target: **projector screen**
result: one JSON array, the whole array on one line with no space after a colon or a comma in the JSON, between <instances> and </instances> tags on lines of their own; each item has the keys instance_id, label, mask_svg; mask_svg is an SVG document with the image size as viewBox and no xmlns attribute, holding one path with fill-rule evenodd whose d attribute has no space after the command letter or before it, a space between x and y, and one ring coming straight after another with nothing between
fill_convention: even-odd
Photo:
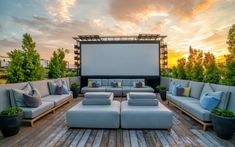
<instances>
[{"instance_id":1,"label":"projector screen","mask_svg":"<svg viewBox=\"0 0 235 147\"><path fill-rule=\"evenodd\" d=\"M81 43L81 75L84 76L142 76L159 76L160 65L159 47L159 42L154 43L98 43L97 44L93 43L92 44L86 43Z\"/></svg>"}]
</instances>

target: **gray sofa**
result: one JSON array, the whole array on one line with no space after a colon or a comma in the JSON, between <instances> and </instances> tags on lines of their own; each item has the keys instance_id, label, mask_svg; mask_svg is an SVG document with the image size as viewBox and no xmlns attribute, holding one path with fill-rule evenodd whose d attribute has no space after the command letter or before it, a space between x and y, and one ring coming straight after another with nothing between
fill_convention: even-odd
<instances>
[{"instance_id":1,"label":"gray sofa","mask_svg":"<svg viewBox=\"0 0 235 147\"><path fill-rule=\"evenodd\" d=\"M145 80L143 79L88 79L88 81L90 81L95 82L100 84L100 86L98 87L89 87L87 86L82 88L81 91L82 93L91 92L113 92L115 96L127 96L125 95L129 92L154 92L154 89L152 87L148 86L147 86L140 88L133 87L133 82L145 82ZM111 82L120 82L122 83L122 87L113 87L111 86Z\"/></svg>"},{"instance_id":2,"label":"gray sofa","mask_svg":"<svg viewBox=\"0 0 235 147\"><path fill-rule=\"evenodd\" d=\"M23 110L23 121L30 122L31 126L33 126L35 121L47 114L54 111L61 106L67 103L72 99L72 96L71 91L69 94L57 95L52 95L50 89L48 85L48 82L53 80L43 80L41 81L34 81L30 82L32 86L36 88L39 92L41 96L42 100L42 104L39 107L35 108L25 107L21 107ZM1 111L10 107L16 107L17 105L15 100L15 96L12 91L11 89L22 89L29 83L26 82L22 83L18 83L12 84L0 85L0 92L1 96L0 101L0 111ZM68 78L63 78L64 81L66 81L67 85L70 86L70 79ZM75 78L70 78L74 81L76 81ZM79 80L76 76L77 81L79 81Z\"/></svg>"},{"instance_id":3,"label":"gray sofa","mask_svg":"<svg viewBox=\"0 0 235 147\"><path fill-rule=\"evenodd\" d=\"M174 105L197 121L203 125L203 130L204 130L208 129L206 128L211 125L211 112L201 107L200 102L200 97L206 92L210 92L207 90L209 90L208 86L210 86L213 90L214 91L222 91L223 93L221 101L219 105L218 104L218 108L223 109L227 109L229 104L231 92L231 90L228 86L212 84L207 83L190 81L186 80L172 79L168 79L170 80L163 79L163 82L160 83L165 86L166 86L170 89L172 88L170 83L172 82L176 84L180 85L183 87L191 87L191 89L189 97L179 96L175 96L171 94L168 90L167 95L167 99L169 103Z\"/></svg>"}]
</instances>

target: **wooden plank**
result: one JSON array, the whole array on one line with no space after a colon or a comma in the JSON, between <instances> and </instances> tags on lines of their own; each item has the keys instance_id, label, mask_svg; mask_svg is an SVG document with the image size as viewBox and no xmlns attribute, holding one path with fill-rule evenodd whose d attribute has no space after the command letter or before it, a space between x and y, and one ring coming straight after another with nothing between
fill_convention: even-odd
<instances>
[{"instance_id":1,"label":"wooden plank","mask_svg":"<svg viewBox=\"0 0 235 147\"><path fill-rule=\"evenodd\" d=\"M72 142L71 141L70 147L76 147L78 143L82 137L85 131L84 129L81 129L76 135Z\"/></svg>"},{"instance_id":2,"label":"wooden plank","mask_svg":"<svg viewBox=\"0 0 235 147\"><path fill-rule=\"evenodd\" d=\"M187 144L184 144L182 140L176 133L173 129L171 129L171 133L170 131L172 137L175 141L180 147L183 147Z\"/></svg>"},{"instance_id":3,"label":"wooden plank","mask_svg":"<svg viewBox=\"0 0 235 147\"><path fill-rule=\"evenodd\" d=\"M95 130L92 130L91 135L89 137L88 141L87 141L85 146L88 147L92 147L92 145L93 143L97 133L97 129L93 129Z\"/></svg>"},{"instance_id":4,"label":"wooden plank","mask_svg":"<svg viewBox=\"0 0 235 147\"><path fill-rule=\"evenodd\" d=\"M101 146L102 147L106 147L108 145L109 139L109 132L110 134L109 130L105 130L103 136L101 143L100 147Z\"/></svg>"},{"instance_id":5,"label":"wooden plank","mask_svg":"<svg viewBox=\"0 0 235 147\"><path fill-rule=\"evenodd\" d=\"M143 132L142 130L137 130L136 132L138 140L138 144L139 142L140 147L147 147L147 144L144 137Z\"/></svg>"},{"instance_id":6,"label":"wooden plank","mask_svg":"<svg viewBox=\"0 0 235 147\"><path fill-rule=\"evenodd\" d=\"M87 129L83 135L80 141L77 146L80 147L86 146L85 145L90 135L91 131L91 129Z\"/></svg>"},{"instance_id":7,"label":"wooden plank","mask_svg":"<svg viewBox=\"0 0 235 147\"><path fill-rule=\"evenodd\" d=\"M131 146L134 147L139 147L138 141L137 137L136 132L135 130L130 130L130 134Z\"/></svg>"},{"instance_id":8,"label":"wooden plank","mask_svg":"<svg viewBox=\"0 0 235 147\"><path fill-rule=\"evenodd\" d=\"M161 132L162 131L159 130L155 131L155 132L159 139L161 143L164 147L170 147L170 145L164 136Z\"/></svg>"},{"instance_id":9,"label":"wooden plank","mask_svg":"<svg viewBox=\"0 0 235 147\"><path fill-rule=\"evenodd\" d=\"M213 137L208 134L209 133L201 130L198 131L208 140L216 146L225 146L221 144L220 145L219 141L218 141Z\"/></svg>"},{"instance_id":10,"label":"wooden plank","mask_svg":"<svg viewBox=\"0 0 235 147\"><path fill-rule=\"evenodd\" d=\"M108 147L115 147L116 145L116 132L113 130L110 131L109 140Z\"/></svg>"},{"instance_id":11,"label":"wooden plank","mask_svg":"<svg viewBox=\"0 0 235 147\"><path fill-rule=\"evenodd\" d=\"M192 129L191 132L197 136L203 143L203 145L210 146L215 146L213 143L208 140L206 140L208 139L204 137L198 130Z\"/></svg>"},{"instance_id":12,"label":"wooden plank","mask_svg":"<svg viewBox=\"0 0 235 147\"><path fill-rule=\"evenodd\" d=\"M172 146L177 147L178 146L171 135L170 131L166 131L164 130L162 131L161 131L163 135L167 140L171 147Z\"/></svg>"},{"instance_id":13,"label":"wooden plank","mask_svg":"<svg viewBox=\"0 0 235 147\"><path fill-rule=\"evenodd\" d=\"M155 132L155 130L151 130L151 136L153 136L156 143L156 146L158 147L162 147L164 145L162 145L160 140Z\"/></svg>"},{"instance_id":14,"label":"wooden plank","mask_svg":"<svg viewBox=\"0 0 235 147\"><path fill-rule=\"evenodd\" d=\"M68 136L70 137L67 137L67 138L64 142L62 146L64 147L68 147L74 139L76 135L79 131L78 129L72 129L72 133Z\"/></svg>"},{"instance_id":15,"label":"wooden plank","mask_svg":"<svg viewBox=\"0 0 235 147\"><path fill-rule=\"evenodd\" d=\"M130 138L129 131L127 130L123 130L123 146L126 147L130 147Z\"/></svg>"},{"instance_id":16,"label":"wooden plank","mask_svg":"<svg viewBox=\"0 0 235 147\"><path fill-rule=\"evenodd\" d=\"M119 128L116 132L116 137L117 135L116 139L117 137L116 142L116 146L119 147L123 147L123 141L122 134L122 130L120 129Z\"/></svg>"},{"instance_id":17,"label":"wooden plank","mask_svg":"<svg viewBox=\"0 0 235 147\"><path fill-rule=\"evenodd\" d=\"M104 131L103 128L102 130L98 130L96 137L93 143L92 147L99 147L101 143Z\"/></svg>"}]
</instances>

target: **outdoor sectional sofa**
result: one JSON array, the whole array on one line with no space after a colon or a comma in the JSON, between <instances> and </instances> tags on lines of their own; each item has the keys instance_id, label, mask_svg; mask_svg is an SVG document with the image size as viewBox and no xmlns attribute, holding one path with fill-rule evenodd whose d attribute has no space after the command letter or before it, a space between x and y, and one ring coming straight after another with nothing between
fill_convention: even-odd
<instances>
[{"instance_id":1,"label":"outdoor sectional sofa","mask_svg":"<svg viewBox=\"0 0 235 147\"><path fill-rule=\"evenodd\" d=\"M204 131L208 128L207 127L212 125L211 122L211 112L201 107L200 102L200 97L207 92L211 92L212 89L215 93L217 91L221 91L223 92L220 104L216 107L222 109L227 109L228 107L229 102L231 93L235 88L230 86L219 85L193 81L174 79L169 79L168 83L166 85L166 81L161 82L162 85L169 87L170 90L172 88L170 83L173 83L177 85L181 85L183 87L191 87L190 95L189 97L181 96L174 96L171 92L167 91L167 96L168 104L171 104L175 106L183 112L185 113L203 125L203 129ZM167 79L162 79L165 80Z\"/></svg>"},{"instance_id":2,"label":"outdoor sectional sofa","mask_svg":"<svg viewBox=\"0 0 235 147\"><path fill-rule=\"evenodd\" d=\"M39 107L35 108L25 107L21 107L23 110L23 122L29 122L32 127L34 126L34 122L41 118L42 117L50 113L54 113L56 109L71 101L72 97L71 91L69 94L57 95L52 95L51 91L49 87L48 82L54 80L44 80L40 81L33 81L29 83L38 90L41 96L42 102L42 103ZM14 107L17 106L16 103L14 96L11 89L23 89L28 83L29 82L26 82L22 83L18 83L12 84L0 85L0 96L1 94L0 103L0 111L1 111L10 107ZM69 87L71 82L72 81L79 81L77 77L73 78L61 78L66 82Z\"/></svg>"},{"instance_id":3,"label":"outdoor sectional sofa","mask_svg":"<svg viewBox=\"0 0 235 147\"><path fill-rule=\"evenodd\" d=\"M125 95L129 92L154 92L154 89L151 87L146 85L146 86L139 88L133 87L133 82L137 82L135 83L141 82L145 82L145 80L143 79L88 79L88 82L91 81L99 84L101 86L97 87L89 87L87 86L82 88L81 91L82 93L91 92L113 92L115 96L127 96ZM111 84L113 82L121 82L122 84L122 86L120 87L112 87Z\"/></svg>"}]
</instances>

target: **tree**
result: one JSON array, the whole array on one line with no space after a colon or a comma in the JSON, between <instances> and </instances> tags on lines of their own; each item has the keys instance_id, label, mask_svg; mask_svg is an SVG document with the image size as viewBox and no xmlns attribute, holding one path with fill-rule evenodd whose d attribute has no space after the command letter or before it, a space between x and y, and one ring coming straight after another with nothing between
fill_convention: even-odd
<instances>
[{"instance_id":1,"label":"tree","mask_svg":"<svg viewBox=\"0 0 235 147\"><path fill-rule=\"evenodd\" d=\"M218 82L219 84L220 78L220 73L217 65L215 59L214 55L212 53L208 52L209 53L204 53L205 57L204 58L203 64L205 69L204 76L204 82L213 83L217 84Z\"/></svg>"},{"instance_id":2,"label":"tree","mask_svg":"<svg viewBox=\"0 0 235 147\"><path fill-rule=\"evenodd\" d=\"M171 73L171 77L173 78L177 78L178 77L177 68L176 66L173 66Z\"/></svg>"},{"instance_id":3,"label":"tree","mask_svg":"<svg viewBox=\"0 0 235 147\"><path fill-rule=\"evenodd\" d=\"M48 77L50 78L54 78L65 77L66 71L66 67L67 63L64 59L67 52L68 54L68 50L62 49L64 48L60 48L58 49L56 50L58 51L54 51L53 54L53 55L49 63L49 68Z\"/></svg>"},{"instance_id":4,"label":"tree","mask_svg":"<svg viewBox=\"0 0 235 147\"><path fill-rule=\"evenodd\" d=\"M30 35L26 33L26 34L23 35L22 45L22 49L24 50L15 50L8 53L8 57L9 56L11 60L10 60L8 68L7 75L8 82L13 83L29 81L39 80L43 79L44 74L44 70L40 63L40 56L37 52L35 48L36 47L36 43L35 43Z\"/></svg>"},{"instance_id":5,"label":"tree","mask_svg":"<svg viewBox=\"0 0 235 147\"><path fill-rule=\"evenodd\" d=\"M186 78L186 79L191 80L192 80L193 68L194 58L193 54L194 54L193 50L194 51L190 45L189 49L189 53L188 60L185 66Z\"/></svg>"},{"instance_id":6,"label":"tree","mask_svg":"<svg viewBox=\"0 0 235 147\"><path fill-rule=\"evenodd\" d=\"M53 55L51 59L50 58L49 67L48 77L51 78L57 78L61 77L61 66L59 56L57 53L58 52L53 52Z\"/></svg>"},{"instance_id":7,"label":"tree","mask_svg":"<svg viewBox=\"0 0 235 147\"><path fill-rule=\"evenodd\" d=\"M10 59L10 60L7 70L7 81L10 83L24 82L25 80L24 72L24 68L22 68L23 66L24 58L23 54L25 54L20 50L16 50L16 49L8 53L8 55Z\"/></svg>"},{"instance_id":8,"label":"tree","mask_svg":"<svg viewBox=\"0 0 235 147\"><path fill-rule=\"evenodd\" d=\"M177 78L182 79L186 79L185 67L186 63L186 59L184 58L182 58L178 60L177 63Z\"/></svg>"},{"instance_id":9,"label":"tree","mask_svg":"<svg viewBox=\"0 0 235 147\"><path fill-rule=\"evenodd\" d=\"M24 69L25 79L27 81L31 81L43 79L44 74L44 70L41 64L40 63L40 56L37 52L35 48L36 47L36 43L35 43L30 35L26 33L26 34L23 35L22 48L24 52L24 60L23 65Z\"/></svg>"},{"instance_id":10,"label":"tree","mask_svg":"<svg viewBox=\"0 0 235 147\"><path fill-rule=\"evenodd\" d=\"M229 55L226 56L226 67L224 77L223 83L227 84L228 85L235 86L235 23L230 29L228 35L227 39L228 39L227 43L228 45Z\"/></svg>"}]
</instances>

